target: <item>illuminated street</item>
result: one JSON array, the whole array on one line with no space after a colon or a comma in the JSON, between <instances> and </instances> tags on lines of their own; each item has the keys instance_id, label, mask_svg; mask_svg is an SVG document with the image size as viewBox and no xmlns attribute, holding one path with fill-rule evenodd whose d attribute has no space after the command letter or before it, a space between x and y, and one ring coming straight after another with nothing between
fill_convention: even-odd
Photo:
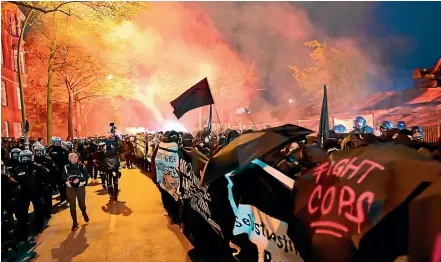
<instances>
[{"instance_id":1,"label":"illuminated street","mask_svg":"<svg viewBox=\"0 0 441 262\"><path fill-rule=\"evenodd\" d=\"M88 211L91 221L86 226L80 214L78 220L80 227L76 232L70 233L71 220L68 208L54 215L49 223L49 227L37 238L36 261L180 261L187 261L187 251L193 247L181 233L178 226L169 224L167 217L163 215L163 209L159 192L151 180L136 169L131 170L123 170L123 176L120 182L120 203L108 205L108 196L105 191L101 189L101 185L87 186L86 201Z\"/></svg>"}]
</instances>

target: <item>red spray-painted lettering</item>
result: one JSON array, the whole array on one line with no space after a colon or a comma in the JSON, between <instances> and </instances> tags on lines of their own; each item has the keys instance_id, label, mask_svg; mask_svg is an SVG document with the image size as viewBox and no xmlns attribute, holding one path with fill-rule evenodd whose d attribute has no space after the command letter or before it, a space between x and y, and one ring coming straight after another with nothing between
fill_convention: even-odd
<instances>
[{"instance_id":1,"label":"red spray-painted lettering","mask_svg":"<svg viewBox=\"0 0 441 262\"><path fill-rule=\"evenodd\" d=\"M323 173L327 176L333 175L341 178L346 177L348 180L357 178L357 184L361 183L367 178L369 174L375 170L385 170L383 166L371 160L362 160L358 165L356 164L357 158L350 159L343 159L337 162L325 163L314 169L313 174L316 178L317 186L313 189L308 202L308 211L311 215L319 211L322 216L328 215L334 208L337 208L337 214L344 217L349 221L358 225L358 233L361 233L361 225L365 220L365 215L370 209L375 199L374 193L370 191L363 192L358 197L354 189L349 186L343 186L338 190L336 186L331 186L324 190L322 185L318 184ZM316 234L325 234L337 237L342 237L341 233L330 231L333 230L339 230L344 232L348 231L346 227L335 222L329 221L316 221L311 224L311 227L326 227L326 229L316 229Z\"/></svg>"},{"instance_id":2,"label":"red spray-painted lettering","mask_svg":"<svg viewBox=\"0 0 441 262\"><path fill-rule=\"evenodd\" d=\"M385 168L381 165L373 161L369 160L362 160L357 166L355 163L358 158L355 157L351 159L343 159L337 162L338 163L332 162L326 162L322 164L314 169L312 175L316 177L316 183L318 183L321 177L325 172L327 176L332 175L339 177L344 177L348 172L347 178L351 179L355 177L363 167L367 167L366 171L361 175L357 181L358 184L362 183L365 178L373 171L376 169L379 170L384 170Z\"/></svg>"}]
</instances>

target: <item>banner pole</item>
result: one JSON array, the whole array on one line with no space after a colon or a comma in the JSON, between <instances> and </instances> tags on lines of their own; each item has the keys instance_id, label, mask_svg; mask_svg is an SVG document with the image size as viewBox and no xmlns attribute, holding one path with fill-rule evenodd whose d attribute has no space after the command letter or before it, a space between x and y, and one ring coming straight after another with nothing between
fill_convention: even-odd
<instances>
[{"instance_id":1,"label":"banner pole","mask_svg":"<svg viewBox=\"0 0 441 262\"><path fill-rule=\"evenodd\" d=\"M199 107L199 130L202 130L202 107Z\"/></svg>"},{"instance_id":2,"label":"banner pole","mask_svg":"<svg viewBox=\"0 0 441 262\"><path fill-rule=\"evenodd\" d=\"M214 106L217 118L220 126L222 126L218 113L217 108L215 103Z\"/></svg>"}]
</instances>

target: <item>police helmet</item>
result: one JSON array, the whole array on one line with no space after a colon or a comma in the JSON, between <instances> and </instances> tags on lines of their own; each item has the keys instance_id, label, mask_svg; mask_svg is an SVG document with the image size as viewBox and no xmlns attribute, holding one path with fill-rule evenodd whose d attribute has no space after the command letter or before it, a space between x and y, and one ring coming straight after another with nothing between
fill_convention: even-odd
<instances>
[{"instance_id":1,"label":"police helmet","mask_svg":"<svg viewBox=\"0 0 441 262\"><path fill-rule=\"evenodd\" d=\"M341 134L346 133L346 127L344 125L340 124L335 126L331 129L336 133Z\"/></svg>"},{"instance_id":2,"label":"police helmet","mask_svg":"<svg viewBox=\"0 0 441 262\"><path fill-rule=\"evenodd\" d=\"M73 143L70 141L66 141L65 143L64 141L64 146L69 149L73 149Z\"/></svg>"},{"instance_id":3,"label":"police helmet","mask_svg":"<svg viewBox=\"0 0 441 262\"><path fill-rule=\"evenodd\" d=\"M29 150L23 150L19 155L19 161L22 163L28 163L33 161L33 155L31 151Z\"/></svg>"},{"instance_id":4,"label":"police helmet","mask_svg":"<svg viewBox=\"0 0 441 262\"><path fill-rule=\"evenodd\" d=\"M21 149L17 148L13 148L10 153L10 158L12 159L19 160L19 155L22 151Z\"/></svg>"},{"instance_id":5,"label":"police helmet","mask_svg":"<svg viewBox=\"0 0 441 262\"><path fill-rule=\"evenodd\" d=\"M45 154L45 147L41 145L37 145L33 147L34 152L35 156L44 156Z\"/></svg>"},{"instance_id":6,"label":"police helmet","mask_svg":"<svg viewBox=\"0 0 441 262\"><path fill-rule=\"evenodd\" d=\"M412 136L413 140L422 140L423 138L423 129L421 127L417 126L412 126L410 129L412 133Z\"/></svg>"},{"instance_id":7,"label":"police helmet","mask_svg":"<svg viewBox=\"0 0 441 262\"><path fill-rule=\"evenodd\" d=\"M62 145L62 141L61 138L57 137L52 137L51 140L52 145L56 146L60 146Z\"/></svg>"},{"instance_id":8,"label":"police helmet","mask_svg":"<svg viewBox=\"0 0 441 262\"><path fill-rule=\"evenodd\" d=\"M380 124L380 128L381 132L386 132L391 129L394 128L395 128L393 123L390 121L383 121L381 125Z\"/></svg>"},{"instance_id":9,"label":"police helmet","mask_svg":"<svg viewBox=\"0 0 441 262\"><path fill-rule=\"evenodd\" d=\"M235 139L240 136L239 132L235 130L230 130L227 135L227 143L229 143L233 141Z\"/></svg>"},{"instance_id":10,"label":"police helmet","mask_svg":"<svg viewBox=\"0 0 441 262\"><path fill-rule=\"evenodd\" d=\"M357 116L354 121L354 126L352 127L356 129L359 128L364 128L362 127L366 126L366 122L365 118L361 116Z\"/></svg>"},{"instance_id":11,"label":"police helmet","mask_svg":"<svg viewBox=\"0 0 441 262\"><path fill-rule=\"evenodd\" d=\"M396 127L400 130L406 129L407 127L405 122L403 121L398 121L396 126L398 126Z\"/></svg>"}]
</instances>

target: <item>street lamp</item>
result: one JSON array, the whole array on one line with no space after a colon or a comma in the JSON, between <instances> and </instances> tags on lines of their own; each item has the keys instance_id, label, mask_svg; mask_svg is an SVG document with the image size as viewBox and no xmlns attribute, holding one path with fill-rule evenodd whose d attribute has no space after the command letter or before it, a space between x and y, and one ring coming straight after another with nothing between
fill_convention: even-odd
<instances>
[{"instance_id":1,"label":"street lamp","mask_svg":"<svg viewBox=\"0 0 441 262\"><path fill-rule=\"evenodd\" d=\"M288 102L291 103L294 101L291 99L289 99Z\"/></svg>"},{"instance_id":2,"label":"street lamp","mask_svg":"<svg viewBox=\"0 0 441 262\"><path fill-rule=\"evenodd\" d=\"M107 79L110 80L114 79L113 78L113 75L109 74L108 76L107 74Z\"/></svg>"}]
</instances>

